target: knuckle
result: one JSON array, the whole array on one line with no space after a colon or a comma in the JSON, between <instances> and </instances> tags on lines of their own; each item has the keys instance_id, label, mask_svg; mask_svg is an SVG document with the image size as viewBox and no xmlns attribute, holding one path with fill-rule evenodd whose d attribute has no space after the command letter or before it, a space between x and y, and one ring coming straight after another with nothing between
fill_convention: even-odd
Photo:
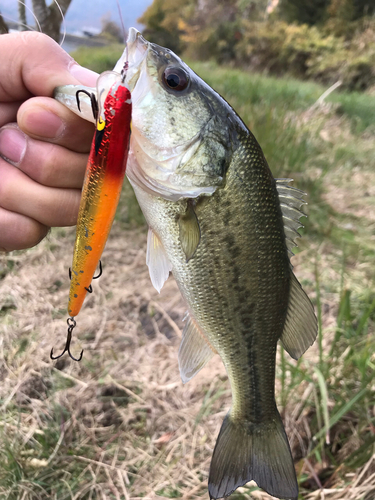
<instances>
[{"instance_id":1,"label":"knuckle","mask_svg":"<svg viewBox=\"0 0 375 500\"><path fill-rule=\"evenodd\" d=\"M60 158L56 151L56 147L52 144L48 143L43 143L43 154L39 158L35 158L33 169L33 177L35 181L45 186L49 186L54 185L54 179L56 175L56 168L60 161Z\"/></svg>"}]
</instances>

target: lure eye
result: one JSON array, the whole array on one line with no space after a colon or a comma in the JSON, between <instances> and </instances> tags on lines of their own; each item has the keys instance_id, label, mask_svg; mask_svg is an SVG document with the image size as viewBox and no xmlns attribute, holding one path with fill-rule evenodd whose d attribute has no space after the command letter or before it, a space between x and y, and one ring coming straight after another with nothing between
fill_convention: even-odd
<instances>
[{"instance_id":1,"label":"lure eye","mask_svg":"<svg viewBox=\"0 0 375 500\"><path fill-rule=\"evenodd\" d=\"M176 67L170 67L165 69L162 77L163 81L167 88L172 90L179 91L185 90L189 83L189 78L187 73L183 69Z\"/></svg>"}]
</instances>

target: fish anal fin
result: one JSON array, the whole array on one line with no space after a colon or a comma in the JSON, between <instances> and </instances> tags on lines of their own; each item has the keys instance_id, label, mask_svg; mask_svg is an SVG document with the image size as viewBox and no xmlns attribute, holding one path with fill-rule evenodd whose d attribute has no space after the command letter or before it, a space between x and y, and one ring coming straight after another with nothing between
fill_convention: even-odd
<instances>
[{"instance_id":1,"label":"fish anal fin","mask_svg":"<svg viewBox=\"0 0 375 500\"><path fill-rule=\"evenodd\" d=\"M251 480L255 481L257 485L271 495L284 500L297 500L298 494L298 487L294 465L288 441L279 413L275 407L275 414L273 419L257 424L247 421L232 419L230 413L225 417L215 447L212 458L209 475L209 493L211 500L227 497L239 487Z\"/></svg>"},{"instance_id":2,"label":"fish anal fin","mask_svg":"<svg viewBox=\"0 0 375 500\"><path fill-rule=\"evenodd\" d=\"M216 353L206 339L203 333L192 318L189 316L184 329L178 355L179 366L181 378L183 383L186 383L198 373L212 357Z\"/></svg>"},{"instance_id":3,"label":"fish anal fin","mask_svg":"<svg viewBox=\"0 0 375 500\"><path fill-rule=\"evenodd\" d=\"M156 234L149 228L148 232L147 245L146 263L148 267L151 281L154 287L159 293L165 282L168 278L172 268L163 246Z\"/></svg>"},{"instance_id":4,"label":"fish anal fin","mask_svg":"<svg viewBox=\"0 0 375 500\"><path fill-rule=\"evenodd\" d=\"M292 271L291 272L291 277L289 303L283 332L280 339L283 346L286 350L294 359L298 359L314 342L316 338L318 330L317 320L312 303L304 291L302 287Z\"/></svg>"},{"instance_id":5,"label":"fish anal fin","mask_svg":"<svg viewBox=\"0 0 375 500\"><path fill-rule=\"evenodd\" d=\"M187 209L185 214L181 215L178 222L179 226L179 237L181 245L186 257L186 262L188 262L193 256L199 244L200 240L200 228L199 223L192 204L188 200Z\"/></svg>"}]
</instances>

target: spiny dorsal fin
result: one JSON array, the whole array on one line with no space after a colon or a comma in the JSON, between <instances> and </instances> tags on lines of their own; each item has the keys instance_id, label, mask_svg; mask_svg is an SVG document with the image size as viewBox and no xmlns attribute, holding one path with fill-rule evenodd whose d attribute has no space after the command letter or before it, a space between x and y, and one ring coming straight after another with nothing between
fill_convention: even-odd
<instances>
[{"instance_id":1,"label":"spiny dorsal fin","mask_svg":"<svg viewBox=\"0 0 375 500\"><path fill-rule=\"evenodd\" d=\"M292 271L291 272L290 294L287 315L282 335L280 340L283 346L294 359L298 359L315 341L317 334L317 321L312 304ZM298 229L303 226L298 219L305 215L300 209L305 203L303 196L307 194L296 188L287 185L293 179L276 179L276 185L279 197L284 223L284 229L288 251L291 256L293 255L292 248L296 246L295 240L299 237Z\"/></svg>"},{"instance_id":2,"label":"spiny dorsal fin","mask_svg":"<svg viewBox=\"0 0 375 500\"><path fill-rule=\"evenodd\" d=\"M286 237L286 243L289 255L294 256L292 249L297 246L295 241L299 236L298 229L304 226L298 221L302 216L306 216L301 208L306 202L303 197L307 194L298 189L288 185L293 179L276 179L276 187L278 192L283 218L285 235Z\"/></svg>"},{"instance_id":3,"label":"spiny dorsal fin","mask_svg":"<svg viewBox=\"0 0 375 500\"><path fill-rule=\"evenodd\" d=\"M294 359L298 359L314 342L317 336L318 328L317 319L315 315L313 306L293 272L291 272L290 294L287 314L283 332L280 339L283 346Z\"/></svg>"},{"instance_id":4,"label":"spiny dorsal fin","mask_svg":"<svg viewBox=\"0 0 375 500\"><path fill-rule=\"evenodd\" d=\"M165 252L163 245L153 231L149 228L148 232L147 245L146 263L149 269L149 272L152 284L159 293L165 282L169 278L169 273L172 269L172 267Z\"/></svg>"},{"instance_id":5,"label":"spiny dorsal fin","mask_svg":"<svg viewBox=\"0 0 375 500\"><path fill-rule=\"evenodd\" d=\"M188 315L187 323L184 328L183 335L179 350L178 357L180 373L182 381L185 384L199 372L211 358L215 353L201 331L192 318Z\"/></svg>"},{"instance_id":6,"label":"spiny dorsal fin","mask_svg":"<svg viewBox=\"0 0 375 500\"><path fill-rule=\"evenodd\" d=\"M188 201L187 208L185 214L180 216L179 221L179 237L181 245L186 257L186 262L188 262L193 256L199 244L200 240L200 228L198 220L193 207L190 201Z\"/></svg>"}]
</instances>

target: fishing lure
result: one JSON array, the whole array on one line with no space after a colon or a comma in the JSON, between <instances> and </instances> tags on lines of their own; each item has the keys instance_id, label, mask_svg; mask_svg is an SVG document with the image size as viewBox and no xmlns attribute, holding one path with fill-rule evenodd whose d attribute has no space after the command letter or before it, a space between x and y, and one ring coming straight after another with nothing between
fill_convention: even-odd
<instances>
[{"instance_id":1,"label":"fishing lure","mask_svg":"<svg viewBox=\"0 0 375 500\"><path fill-rule=\"evenodd\" d=\"M87 293L92 293L91 281L100 276L102 271L100 258L110 231L118 203L125 173L129 146L131 114L132 108L130 91L125 84L125 70L119 82L117 73L109 72L103 73L98 80L98 101L94 94L88 94L91 100L92 111L96 120L96 130L92 143L83 186L78 218L72 268L69 273L71 279L68 308L68 333L65 348L61 354L54 357L51 349L51 359L56 359L60 357L67 351L71 358L78 361L82 358L83 350L78 358L73 357L70 351L71 334L76 324L74 318L79 312ZM115 79L107 95L99 89L109 87L103 84L103 80L107 83L108 78ZM80 90L76 93L77 105L80 110L79 93L83 92L87 94L86 90ZM94 275L99 262L100 270L98 276Z\"/></svg>"}]
</instances>

